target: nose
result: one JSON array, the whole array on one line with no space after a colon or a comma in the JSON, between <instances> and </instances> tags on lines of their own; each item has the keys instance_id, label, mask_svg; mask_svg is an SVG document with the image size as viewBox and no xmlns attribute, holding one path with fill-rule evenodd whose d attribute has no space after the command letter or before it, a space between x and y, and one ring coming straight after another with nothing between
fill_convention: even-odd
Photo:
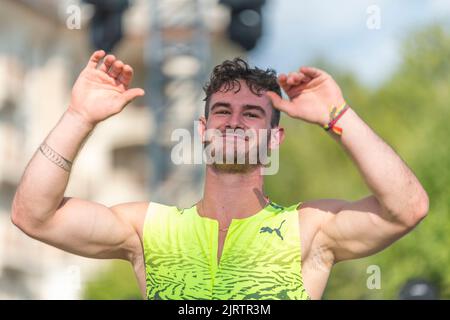
<instances>
[{"instance_id":1,"label":"nose","mask_svg":"<svg viewBox=\"0 0 450 320\"><path fill-rule=\"evenodd\" d=\"M230 117L228 117L225 127L227 129L234 129L232 130L240 129L244 130L244 127L242 123L242 119L240 114L236 112L233 112Z\"/></svg>"}]
</instances>

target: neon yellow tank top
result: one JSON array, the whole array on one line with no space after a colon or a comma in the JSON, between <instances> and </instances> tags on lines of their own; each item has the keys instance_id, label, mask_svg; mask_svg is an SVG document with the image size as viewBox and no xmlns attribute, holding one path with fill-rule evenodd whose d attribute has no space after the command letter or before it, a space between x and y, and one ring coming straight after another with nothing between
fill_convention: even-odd
<instances>
[{"instance_id":1,"label":"neon yellow tank top","mask_svg":"<svg viewBox=\"0 0 450 320\"><path fill-rule=\"evenodd\" d=\"M218 221L199 215L194 204L191 208L182 209L151 202L146 215L143 232L143 243L146 271L146 291L148 299L176 299L238 300L259 299L263 300L278 299L311 299L304 288L301 273L301 259L299 225L297 208L299 204L284 208L272 202L253 216L241 219L233 219L229 227L224 244L219 266L217 262L218 238Z\"/></svg>"}]
</instances>

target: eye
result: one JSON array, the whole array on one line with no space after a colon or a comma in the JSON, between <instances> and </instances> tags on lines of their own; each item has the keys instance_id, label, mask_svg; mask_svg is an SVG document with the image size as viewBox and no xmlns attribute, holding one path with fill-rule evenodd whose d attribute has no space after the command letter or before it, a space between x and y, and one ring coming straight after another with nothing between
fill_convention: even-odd
<instances>
[{"instance_id":1,"label":"eye","mask_svg":"<svg viewBox=\"0 0 450 320\"><path fill-rule=\"evenodd\" d=\"M222 111L217 111L216 114L228 114L231 112L224 110L220 110Z\"/></svg>"},{"instance_id":2,"label":"eye","mask_svg":"<svg viewBox=\"0 0 450 320\"><path fill-rule=\"evenodd\" d=\"M245 115L253 118L257 118L259 116L257 114L253 113L246 113Z\"/></svg>"}]
</instances>

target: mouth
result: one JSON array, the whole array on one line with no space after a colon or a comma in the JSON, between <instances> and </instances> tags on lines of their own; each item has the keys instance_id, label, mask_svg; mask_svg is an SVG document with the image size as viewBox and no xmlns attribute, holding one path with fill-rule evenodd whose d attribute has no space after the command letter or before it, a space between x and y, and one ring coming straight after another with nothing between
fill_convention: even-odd
<instances>
[{"instance_id":1,"label":"mouth","mask_svg":"<svg viewBox=\"0 0 450 320\"><path fill-rule=\"evenodd\" d=\"M249 137L244 135L236 134L228 134L230 133L222 135L222 138L227 139L231 139L236 140L234 139L238 140L236 139L247 141L249 140Z\"/></svg>"}]
</instances>

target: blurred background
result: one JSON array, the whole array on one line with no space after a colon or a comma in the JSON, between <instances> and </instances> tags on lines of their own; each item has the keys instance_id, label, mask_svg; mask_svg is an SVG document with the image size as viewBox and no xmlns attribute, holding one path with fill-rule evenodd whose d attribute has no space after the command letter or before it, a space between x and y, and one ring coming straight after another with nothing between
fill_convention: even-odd
<instances>
[{"instance_id":1,"label":"blurred background","mask_svg":"<svg viewBox=\"0 0 450 320\"><path fill-rule=\"evenodd\" d=\"M70 98L71 87L93 50L101 48L113 53L136 69L133 85L145 88L148 95L135 101L120 114L99 125L77 157L66 194L110 205L124 202L150 200L186 207L198 201L202 194L203 167L199 165L177 166L170 162L171 133L176 127L194 131L193 123L203 112L203 94L201 88L213 66L225 60L240 56L262 68L273 68L280 72L294 71L302 65L313 65L327 70L339 83L349 104L402 158L419 178L431 198L429 215L415 230L384 251L369 258L339 263L333 270L323 299L450 299L450 156L448 123L450 106L450 2L445 0L359 1L223 0L0 0L0 299L141 299L131 266L126 262L86 259L69 254L29 238L12 225L10 218L11 202L26 164L66 109ZM354 165L342 149L319 128L283 116L280 124L286 128L287 138L281 148L279 173L266 179L266 193L277 203L284 205L319 198L339 198L352 201L366 196L369 192Z\"/></svg>"}]
</instances>

